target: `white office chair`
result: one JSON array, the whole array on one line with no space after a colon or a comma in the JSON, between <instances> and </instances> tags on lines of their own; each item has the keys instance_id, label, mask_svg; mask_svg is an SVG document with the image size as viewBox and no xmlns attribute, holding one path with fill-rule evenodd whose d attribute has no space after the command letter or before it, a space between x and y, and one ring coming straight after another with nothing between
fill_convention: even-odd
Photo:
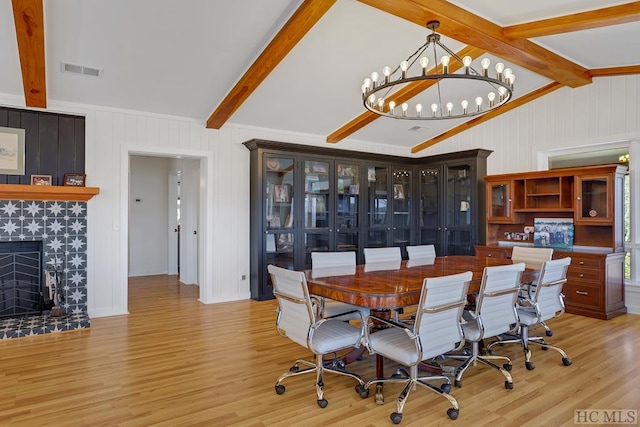
<instances>
[{"instance_id":1,"label":"white office chair","mask_svg":"<svg viewBox=\"0 0 640 427\"><path fill-rule=\"evenodd\" d=\"M514 246L512 250L511 259L513 263L524 262L526 268L537 270L541 269L543 263L552 259L553 253L553 248L532 247ZM531 298L531 293L530 292L534 290L533 282L526 283L523 283L523 288L520 292L521 299ZM545 329L546 336L551 336L554 334L544 321L540 323Z\"/></svg>"},{"instance_id":2,"label":"white office chair","mask_svg":"<svg viewBox=\"0 0 640 427\"><path fill-rule=\"evenodd\" d=\"M466 322L462 324L465 340L472 342L472 352L470 356L448 354L444 357L464 361L456 370L456 376L454 384L458 387L462 386L461 378L468 367L477 361L501 372L506 379L504 388L513 389L513 383L512 378L509 372L512 368L512 363L508 357L491 355L483 356L479 355L479 344L483 339L497 336L515 330L518 325L516 307L521 275L525 267L524 263L491 267L485 267L476 303L476 310L470 313ZM505 362L501 368L490 360L501 360Z\"/></svg>"},{"instance_id":3,"label":"white office chair","mask_svg":"<svg viewBox=\"0 0 640 427\"><path fill-rule=\"evenodd\" d=\"M533 370L535 366L531 359L531 352L528 344L532 343L539 345L544 349L554 349L562 355L562 361L565 366L571 365L572 361L562 349L546 343L544 338L537 336L529 336L529 329L545 321L559 316L564 313L564 298L562 294L562 288L566 280L567 271L572 259L567 257L543 263L538 280L532 298L527 300L525 304L518 307L517 311L520 323L519 333L514 339L502 339L490 344L488 349L497 344L502 345L512 343L521 343L525 356L525 365L528 370Z\"/></svg>"},{"instance_id":4,"label":"white office chair","mask_svg":"<svg viewBox=\"0 0 640 427\"><path fill-rule=\"evenodd\" d=\"M531 269L540 270L543 263L552 259L553 252L553 248L532 247L514 246L512 249L511 259L514 264L524 262L526 267Z\"/></svg>"},{"instance_id":5,"label":"white office chair","mask_svg":"<svg viewBox=\"0 0 640 427\"><path fill-rule=\"evenodd\" d=\"M281 375L275 383L275 392L280 395L285 392L285 387L280 383L287 377L316 372L317 404L324 409L328 403L324 396L324 372L330 372L351 377L359 381L356 390L364 399L368 396L368 390L364 386L364 382L359 375L346 371L341 364L333 365L323 363L323 355L335 353L341 350L353 347L359 347L363 339L365 320L363 316L359 328L339 319L316 318L316 308L312 303L304 273L285 269L269 264L268 269L274 288L274 294L278 303L276 327L279 334L308 349L315 355L315 363L301 359L297 360L293 368ZM305 369L300 369L300 365L309 366Z\"/></svg>"},{"instance_id":6,"label":"white office chair","mask_svg":"<svg viewBox=\"0 0 640 427\"><path fill-rule=\"evenodd\" d=\"M352 251L346 252L312 252L311 255L313 277L325 277L330 275L355 274L356 258L356 254ZM363 318L357 311L361 312L363 316L369 316L369 309L367 308L325 298L321 298L320 303L319 312L322 317L333 317L342 314L339 320L355 320Z\"/></svg>"},{"instance_id":7,"label":"white office chair","mask_svg":"<svg viewBox=\"0 0 640 427\"><path fill-rule=\"evenodd\" d=\"M390 263L400 263L402 259L401 252L399 247L385 247L381 248L364 248L363 250L364 252L365 264Z\"/></svg>"},{"instance_id":8,"label":"white office chair","mask_svg":"<svg viewBox=\"0 0 640 427\"><path fill-rule=\"evenodd\" d=\"M416 246L407 246L406 248L408 255L409 260L425 260L427 264L432 264L435 260L436 256L435 245L418 245Z\"/></svg>"},{"instance_id":9,"label":"white office chair","mask_svg":"<svg viewBox=\"0 0 640 427\"><path fill-rule=\"evenodd\" d=\"M418 375L418 364L426 360L431 359L449 351L453 351L462 347L464 343L460 320L465 305L468 285L472 277L471 271L460 274L424 279L420 300L414 324L410 325L377 318L375 319L390 326L374 333L366 332L366 343L371 352L392 360L409 368L409 372L402 368L398 368L397 374L389 378L377 378L366 382L365 389L375 383L406 383L398 398L396 411L389 416L395 424L401 423L404 405L411 391L419 385L446 398L454 406L446 411L450 419L456 419L460 411L456 400L448 394L450 390L450 380L445 376L438 375L428 376ZM435 380L446 382L439 388L427 383Z\"/></svg>"}]
</instances>

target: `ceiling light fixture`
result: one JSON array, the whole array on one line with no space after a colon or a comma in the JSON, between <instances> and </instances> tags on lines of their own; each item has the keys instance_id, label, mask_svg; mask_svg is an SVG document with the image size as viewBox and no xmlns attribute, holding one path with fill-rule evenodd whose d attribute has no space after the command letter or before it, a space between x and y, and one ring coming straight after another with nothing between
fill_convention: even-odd
<instances>
[{"instance_id":1,"label":"ceiling light fixture","mask_svg":"<svg viewBox=\"0 0 640 427\"><path fill-rule=\"evenodd\" d=\"M426 43L421 46L394 70L387 66L382 69L382 78L378 72L373 72L370 77L365 78L361 88L364 106L370 111L381 116L399 119L418 120L435 120L465 118L484 114L505 104L511 99L515 78L512 70L500 62L495 65L496 74L495 78L489 76L490 59L485 58L480 61L482 72L477 72L471 65L473 59L469 56L461 58L443 44L435 31L440 25L439 21L430 21L426 26L433 32L427 36ZM437 87L437 94L425 90L419 97L422 102L422 97L432 95L423 103L415 103L412 109L406 101L397 99L396 94L391 92L400 88L408 83L432 79ZM452 72L452 60L458 61L461 66L458 73ZM443 87L446 87L448 94L454 99L443 97ZM433 56L429 58L426 52L431 45L433 49ZM462 90L466 92L466 96L452 95ZM445 52L438 57L437 47ZM433 64L433 69L428 70L429 64ZM418 71L412 74L412 67ZM393 78L397 73L399 78ZM458 90L453 85L460 86Z\"/></svg>"}]
</instances>

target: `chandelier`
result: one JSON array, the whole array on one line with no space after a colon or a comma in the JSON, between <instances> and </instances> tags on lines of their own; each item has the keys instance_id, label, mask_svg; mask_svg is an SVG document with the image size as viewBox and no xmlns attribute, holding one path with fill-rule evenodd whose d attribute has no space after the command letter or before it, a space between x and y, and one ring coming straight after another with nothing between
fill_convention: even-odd
<instances>
[{"instance_id":1,"label":"chandelier","mask_svg":"<svg viewBox=\"0 0 640 427\"><path fill-rule=\"evenodd\" d=\"M471 65L473 59L469 56L461 58L443 44L435 31L440 25L439 21L429 21L426 26L433 32L427 35L426 42L396 68L385 66L382 70L382 76L377 72L373 72L370 77L365 78L362 87L362 97L365 108L378 115L397 119L420 120L435 120L465 118L484 114L505 104L511 99L515 77L511 69L500 62L495 65L496 77L489 76L490 58L480 60L481 72L476 71ZM437 91L424 91L418 99L420 103L416 103L411 106L408 102L399 102L396 91L410 83L420 81L433 81ZM437 46L444 51L439 57L437 53ZM427 50L429 47L433 48L432 57ZM466 95L460 97L459 92L463 90ZM428 71L429 64L433 64L433 69ZM458 61L457 67L450 61ZM456 67L461 72L455 73Z\"/></svg>"}]
</instances>

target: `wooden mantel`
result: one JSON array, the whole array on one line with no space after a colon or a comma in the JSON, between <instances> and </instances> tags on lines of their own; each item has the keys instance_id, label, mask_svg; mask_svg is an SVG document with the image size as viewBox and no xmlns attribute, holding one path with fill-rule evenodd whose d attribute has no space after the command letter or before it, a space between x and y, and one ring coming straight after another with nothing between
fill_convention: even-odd
<instances>
[{"instance_id":1,"label":"wooden mantel","mask_svg":"<svg viewBox=\"0 0 640 427\"><path fill-rule=\"evenodd\" d=\"M8 184L0 184L0 200L50 200L73 201L87 201L95 195L99 194L99 188L95 187L59 186L30 185Z\"/></svg>"}]
</instances>

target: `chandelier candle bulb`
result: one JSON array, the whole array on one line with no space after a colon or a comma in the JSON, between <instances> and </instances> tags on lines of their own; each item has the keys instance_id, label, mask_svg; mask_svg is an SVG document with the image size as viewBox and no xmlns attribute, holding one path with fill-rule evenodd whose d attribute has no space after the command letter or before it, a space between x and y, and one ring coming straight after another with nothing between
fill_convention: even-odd
<instances>
[{"instance_id":1,"label":"chandelier candle bulb","mask_svg":"<svg viewBox=\"0 0 640 427\"><path fill-rule=\"evenodd\" d=\"M484 77L488 77L488 69L490 65L491 61L487 58L483 58L481 62L481 66L483 70L483 75Z\"/></svg>"},{"instance_id":2,"label":"chandelier candle bulb","mask_svg":"<svg viewBox=\"0 0 640 427\"><path fill-rule=\"evenodd\" d=\"M436 31L440 24L438 21L429 21L426 26L431 32L424 43L396 67L384 66L380 74L373 72L366 78L361 86L363 104L366 109L377 115L398 119L419 120L440 120L458 118L468 118L484 114L503 105L512 99L515 77L510 69L500 62L495 65L496 74L489 73L490 59L486 58L478 59L482 68L479 73L472 65L474 57L467 55L462 58L442 43L441 37ZM428 89L415 93L413 102L402 97L398 91L405 87L410 88L420 83ZM482 105L482 98L476 95L484 93L493 93L486 104ZM422 106L431 106L431 114L422 114ZM477 108L469 108L470 100L476 100ZM397 100L385 105L384 98ZM462 105L462 110L454 110L453 105ZM415 105L415 110L408 105Z\"/></svg>"},{"instance_id":3,"label":"chandelier candle bulb","mask_svg":"<svg viewBox=\"0 0 640 427\"><path fill-rule=\"evenodd\" d=\"M420 65L422 69L422 76L426 76L427 72L427 69L429 61L427 57L424 57L420 58Z\"/></svg>"},{"instance_id":4,"label":"chandelier candle bulb","mask_svg":"<svg viewBox=\"0 0 640 427\"><path fill-rule=\"evenodd\" d=\"M493 107L494 105L495 98L496 96L494 92L489 92L488 96L489 104L490 107Z\"/></svg>"}]
</instances>

